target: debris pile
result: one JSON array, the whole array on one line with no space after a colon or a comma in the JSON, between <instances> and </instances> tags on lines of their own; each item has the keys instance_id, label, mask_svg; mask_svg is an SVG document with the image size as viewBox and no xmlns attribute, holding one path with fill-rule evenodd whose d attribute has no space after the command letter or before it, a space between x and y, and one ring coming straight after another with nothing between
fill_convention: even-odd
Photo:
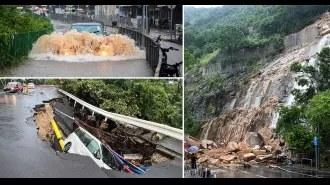
<instances>
[{"instance_id":1,"label":"debris pile","mask_svg":"<svg viewBox=\"0 0 330 185\"><path fill-rule=\"evenodd\" d=\"M52 108L49 103L44 104L38 105L35 108L36 112L35 116L34 114L36 124L37 124L38 133L38 137L43 141L47 141L53 143L55 138L55 135L52 127L50 123L50 122L53 118L53 112Z\"/></svg>"}]
</instances>

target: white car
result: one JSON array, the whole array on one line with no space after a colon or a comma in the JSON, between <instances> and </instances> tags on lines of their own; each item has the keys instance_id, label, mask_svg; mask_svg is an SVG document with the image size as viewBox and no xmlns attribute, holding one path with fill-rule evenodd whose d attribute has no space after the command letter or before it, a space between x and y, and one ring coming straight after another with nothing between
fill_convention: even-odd
<instances>
[{"instance_id":1,"label":"white car","mask_svg":"<svg viewBox=\"0 0 330 185\"><path fill-rule=\"evenodd\" d=\"M109 151L100 141L87 131L84 129L80 127L78 127L75 131L68 136L64 141L64 152L82 155L91 157L100 168L104 167L102 168L113 170L119 170L120 168L119 164L115 161L115 157Z\"/></svg>"},{"instance_id":2,"label":"white car","mask_svg":"<svg viewBox=\"0 0 330 185\"><path fill-rule=\"evenodd\" d=\"M35 84L33 83L28 83L28 88L30 89L34 89L35 88Z\"/></svg>"}]
</instances>

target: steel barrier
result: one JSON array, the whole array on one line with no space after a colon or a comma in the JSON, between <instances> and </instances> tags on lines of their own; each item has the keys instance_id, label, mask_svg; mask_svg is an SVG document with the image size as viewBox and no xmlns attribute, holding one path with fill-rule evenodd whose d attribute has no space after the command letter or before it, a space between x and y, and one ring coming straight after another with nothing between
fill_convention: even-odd
<instances>
[{"instance_id":1,"label":"steel barrier","mask_svg":"<svg viewBox=\"0 0 330 185\"><path fill-rule=\"evenodd\" d=\"M65 95L71 99L75 101L75 104L78 103L84 107L82 109L86 108L90 109L93 113L94 115L94 112L104 116L104 117L121 122L129 124L149 130L159 133L181 140L183 139L183 131L179 129L162 124L157 123L140 119L113 113L103 110L88 103L63 90L59 88L59 92L60 92Z\"/></svg>"}]
</instances>

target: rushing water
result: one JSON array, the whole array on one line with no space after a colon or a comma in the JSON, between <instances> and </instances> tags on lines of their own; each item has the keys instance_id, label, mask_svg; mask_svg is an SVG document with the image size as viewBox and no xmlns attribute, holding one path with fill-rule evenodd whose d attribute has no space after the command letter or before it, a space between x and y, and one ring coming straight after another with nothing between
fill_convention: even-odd
<instances>
[{"instance_id":1,"label":"rushing water","mask_svg":"<svg viewBox=\"0 0 330 185\"><path fill-rule=\"evenodd\" d=\"M92 33L86 32L80 33L75 30L68 31L64 34L60 32L53 32L52 34L48 35L41 36L34 45L29 57L38 60L49 60L70 61L74 62L83 61L103 61L135 59L145 59L145 52L135 45L134 40L126 36L119 34L113 34L109 36L97 35Z\"/></svg>"},{"instance_id":2,"label":"rushing water","mask_svg":"<svg viewBox=\"0 0 330 185\"><path fill-rule=\"evenodd\" d=\"M315 55L320 52L323 48L328 47L330 46L330 34L323 36L317 44L315 45L310 46L305 52L305 56L308 56L312 58L308 61L305 61L301 63L301 65L306 66L311 66L316 67L317 61ZM290 93L285 103L283 104L286 106L291 106L295 104L294 95L293 95ZM274 112L274 116L272 122L270 126L270 128L276 128L277 122L279 118L279 116L278 112ZM299 86L297 82L295 81L294 80L294 85L292 89L295 89L304 90L308 87L304 86ZM293 76L294 78L302 74L294 74Z\"/></svg>"}]
</instances>

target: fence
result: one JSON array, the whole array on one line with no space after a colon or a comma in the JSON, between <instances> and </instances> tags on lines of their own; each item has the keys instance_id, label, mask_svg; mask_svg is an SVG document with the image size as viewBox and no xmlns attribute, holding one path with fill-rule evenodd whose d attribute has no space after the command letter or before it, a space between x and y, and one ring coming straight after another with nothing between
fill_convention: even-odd
<instances>
[{"instance_id":1,"label":"fence","mask_svg":"<svg viewBox=\"0 0 330 185\"><path fill-rule=\"evenodd\" d=\"M12 35L11 48L11 55L16 59L27 55L31 50L33 46L33 42L34 44L39 38L41 36L53 31L53 26L51 26L51 27L41 30L34 32L27 32L23 33L15 34Z\"/></svg>"},{"instance_id":2,"label":"fence","mask_svg":"<svg viewBox=\"0 0 330 185\"><path fill-rule=\"evenodd\" d=\"M159 62L159 52L158 48L151 47L152 45L156 45L155 41L153 40L149 37L135 30L134 30L127 28L123 28L119 27L118 29L118 33L125 35L136 41L137 46L145 50L146 54L146 59L151 67L153 68L154 72Z\"/></svg>"},{"instance_id":3,"label":"fence","mask_svg":"<svg viewBox=\"0 0 330 185\"><path fill-rule=\"evenodd\" d=\"M32 32L28 32L13 34L0 34L0 65L1 63L0 68L4 68L4 67L9 65L12 60L15 60L28 55L32 48L34 43L38 40L39 37L43 35L53 31L53 26L50 27L38 31Z\"/></svg>"}]
</instances>

